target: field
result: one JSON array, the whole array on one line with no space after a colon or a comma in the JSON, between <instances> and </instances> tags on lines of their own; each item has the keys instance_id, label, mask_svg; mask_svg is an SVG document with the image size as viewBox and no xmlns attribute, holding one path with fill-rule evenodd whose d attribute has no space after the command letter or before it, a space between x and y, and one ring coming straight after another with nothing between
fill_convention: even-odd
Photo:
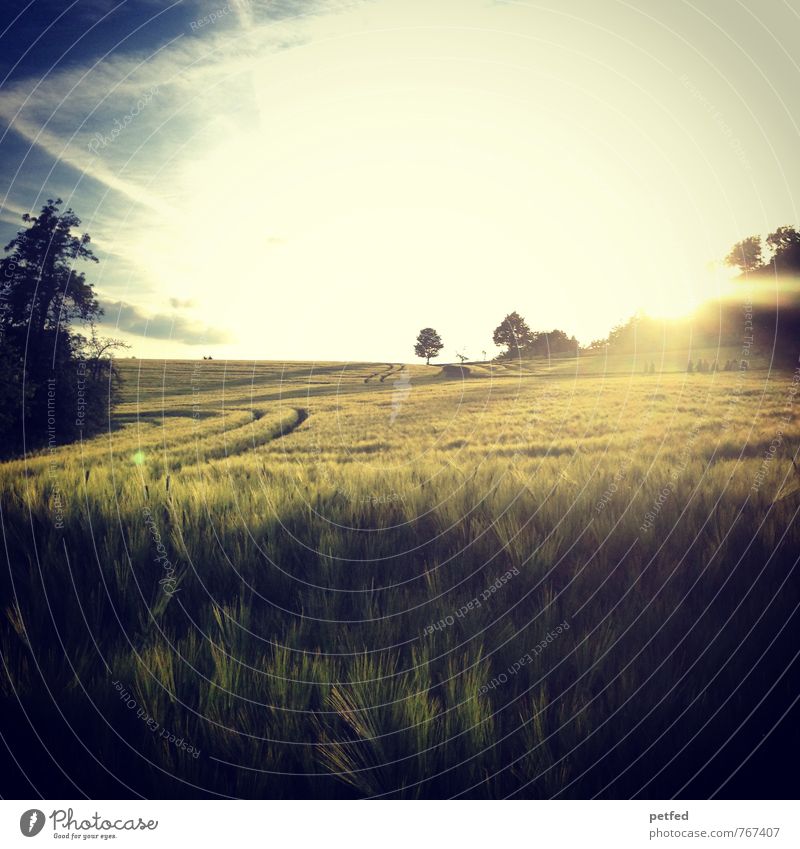
<instances>
[{"instance_id":1,"label":"field","mask_svg":"<svg viewBox=\"0 0 800 849\"><path fill-rule=\"evenodd\" d=\"M53 449L0 466L5 553L0 641L4 671L0 692L7 764L0 779L3 795L112 798L134 796L521 798L792 796L790 749L797 746L796 698L797 560L800 544L798 477L791 460L800 445L796 408L797 374L767 369L686 375L686 352L676 352L648 375L629 357L451 368L373 364L124 360L124 402L112 413L108 434L74 445L59 445L57 421Z\"/></svg>"}]
</instances>

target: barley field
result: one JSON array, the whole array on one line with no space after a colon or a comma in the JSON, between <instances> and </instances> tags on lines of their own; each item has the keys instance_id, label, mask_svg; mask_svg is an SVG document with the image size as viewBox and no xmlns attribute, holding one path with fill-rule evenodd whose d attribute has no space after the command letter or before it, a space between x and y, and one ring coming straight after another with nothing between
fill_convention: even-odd
<instances>
[{"instance_id":1,"label":"barley field","mask_svg":"<svg viewBox=\"0 0 800 849\"><path fill-rule=\"evenodd\" d=\"M649 374L629 358L434 365L123 360L123 397L102 437L61 446L56 421L50 449L1 465L3 545L0 706L5 718L3 787L31 797L466 798L653 798L758 795L786 798L797 786L785 780L787 753L796 745L798 556L797 372L774 372L758 362L745 371L685 374L686 354L678 351Z\"/></svg>"}]
</instances>

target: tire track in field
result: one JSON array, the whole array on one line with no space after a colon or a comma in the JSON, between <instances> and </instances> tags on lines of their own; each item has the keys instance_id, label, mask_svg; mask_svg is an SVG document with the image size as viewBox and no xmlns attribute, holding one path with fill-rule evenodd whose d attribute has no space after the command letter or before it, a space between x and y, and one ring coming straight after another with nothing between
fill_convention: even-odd
<instances>
[{"instance_id":1,"label":"tire track in field","mask_svg":"<svg viewBox=\"0 0 800 849\"><path fill-rule=\"evenodd\" d=\"M280 433L277 434L272 441L288 435L293 432L309 418L309 413L308 409L302 408L294 408L296 415L295 421L289 422L281 422L281 428Z\"/></svg>"},{"instance_id":2,"label":"tire track in field","mask_svg":"<svg viewBox=\"0 0 800 849\"><path fill-rule=\"evenodd\" d=\"M379 370L369 375L364 379L364 383L367 384L376 377L382 375L381 380L382 383L384 378L390 374L395 367L395 365L391 363L384 363L389 368L383 371Z\"/></svg>"},{"instance_id":3,"label":"tire track in field","mask_svg":"<svg viewBox=\"0 0 800 849\"><path fill-rule=\"evenodd\" d=\"M282 414L274 410L252 410L253 418L251 422L214 436L202 439L172 451L163 461L163 472L174 472L181 468L195 467L214 460L229 459L266 446L296 430L309 416L309 411L304 408L291 408Z\"/></svg>"},{"instance_id":4,"label":"tire track in field","mask_svg":"<svg viewBox=\"0 0 800 849\"><path fill-rule=\"evenodd\" d=\"M390 366L389 370L381 375L379 379L381 383L385 382L386 378L396 374L402 370L402 366L400 364L396 364Z\"/></svg>"}]
</instances>

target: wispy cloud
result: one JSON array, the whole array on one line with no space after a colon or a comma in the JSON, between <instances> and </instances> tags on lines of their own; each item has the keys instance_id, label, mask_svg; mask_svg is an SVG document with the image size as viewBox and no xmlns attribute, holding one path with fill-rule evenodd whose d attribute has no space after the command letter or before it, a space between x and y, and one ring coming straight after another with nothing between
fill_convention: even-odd
<instances>
[{"instance_id":1,"label":"wispy cloud","mask_svg":"<svg viewBox=\"0 0 800 849\"><path fill-rule=\"evenodd\" d=\"M251 114L256 110L248 72L271 53L303 42L302 22L325 10L325 14L355 5L353 1L332 3L261 0L230 0L234 14L212 27L192 33L188 22L220 4L199 0L187 6L186 30L150 51L122 52L92 62L5 84L0 92L0 121L7 125L0 142L10 132L19 136L30 146L20 159L26 160L33 147L108 188L114 194L164 217L176 214L171 199L170 170L163 172L167 162L174 166L186 144L219 116L231 113L231 103ZM159 94L146 109L137 111L134 130L121 133L114 144L99 148L91 140L106 135L137 107L144 94L156 88ZM7 162L5 176L10 183L15 177ZM105 12L115 4L95 0Z\"/></svg>"},{"instance_id":2,"label":"wispy cloud","mask_svg":"<svg viewBox=\"0 0 800 849\"><path fill-rule=\"evenodd\" d=\"M190 345L211 345L224 343L231 340L231 335L223 329L212 327L180 315L165 313L149 314L138 307L123 301L117 301L110 303L101 303L105 316L104 323L129 334L154 339L175 341Z\"/></svg>"},{"instance_id":3,"label":"wispy cloud","mask_svg":"<svg viewBox=\"0 0 800 849\"><path fill-rule=\"evenodd\" d=\"M168 186L160 180L160 190L148 183L166 159L175 156L180 146L219 111L230 105L230 86L214 85L227 78L236 86L237 77L252 64L254 51L277 49L283 42L264 27L256 31L214 31L200 39L179 37L151 52L112 56L89 66L53 72L44 78L21 80L5 86L0 94L0 120L29 144L132 201L166 216L173 212L168 201ZM136 117L136 131L123 133L115 144L94 152L89 146L96 133L107 134L123 116L130 114L144 93L158 87L159 97Z\"/></svg>"},{"instance_id":4,"label":"wispy cloud","mask_svg":"<svg viewBox=\"0 0 800 849\"><path fill-rule=\"evenodd\" d=\"M230 333L213 327L216 312L206 304L210 292L193 289L194 268L175 247L176 239L186 242L187 228L180 222L195 221L198 196L204 185L186 174L225 138L252 135L259 122L258 90L253 81L273 55L315 39L314 22L372 0L230 0L234 14L226 14L212 26L192 29L190 23L224 5L226 0L191 0L180 5L186 21L181 32L172 19L168 36L154 39L152 48L126 49L126 38L112 54L58 66L46 73L16 79L0 87L0 221L5 231L23 226L20 217L26 211L36 212L47 197L62 197L82 218L82 229L89 231L102 262L93 275L106 303L105 324L114 323L126 333L194 345L228 342ZM93 0L82 5L76 21L77 31L89 26L87 13L118 15L114 0ZM278 235L258 233L260 245L283 244ZM149 5L157 17L165 7L155 0L128 0ZM215 248L205 237L193 250L197 256ZM188 236L200 238L206 221L188 227ZM171 299L164 293L168 286L181 297Z\"/></svg>"}]
</instances>

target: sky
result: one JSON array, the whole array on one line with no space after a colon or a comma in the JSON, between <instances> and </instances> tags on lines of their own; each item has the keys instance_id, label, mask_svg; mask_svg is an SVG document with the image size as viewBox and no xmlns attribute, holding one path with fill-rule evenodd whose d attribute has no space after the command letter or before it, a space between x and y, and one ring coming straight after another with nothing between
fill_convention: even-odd
<instances>
[{"instance_id":1,"label":"sky","mask_svg":"<svg viewBox=\"0 0 800 849\"><path fill-rule=\"evenodd\" d=\"M496 353L491 331L514 309L536 330L562 329L587 344L638 310L669 318L731 291L731 272L720 262L735 241L800 221L791 190L800 184L798 148L800 0L550 0L544 3L509 0L102 0L3 0L0 12L0 235L4 245L48 198L59 197L79 215L100 262L84 267L105 309L101 331L127 340L135 356L250 359L408 361L419 329L434 326L445 341L442 360Z\"/></svg>"}]
</instances>

